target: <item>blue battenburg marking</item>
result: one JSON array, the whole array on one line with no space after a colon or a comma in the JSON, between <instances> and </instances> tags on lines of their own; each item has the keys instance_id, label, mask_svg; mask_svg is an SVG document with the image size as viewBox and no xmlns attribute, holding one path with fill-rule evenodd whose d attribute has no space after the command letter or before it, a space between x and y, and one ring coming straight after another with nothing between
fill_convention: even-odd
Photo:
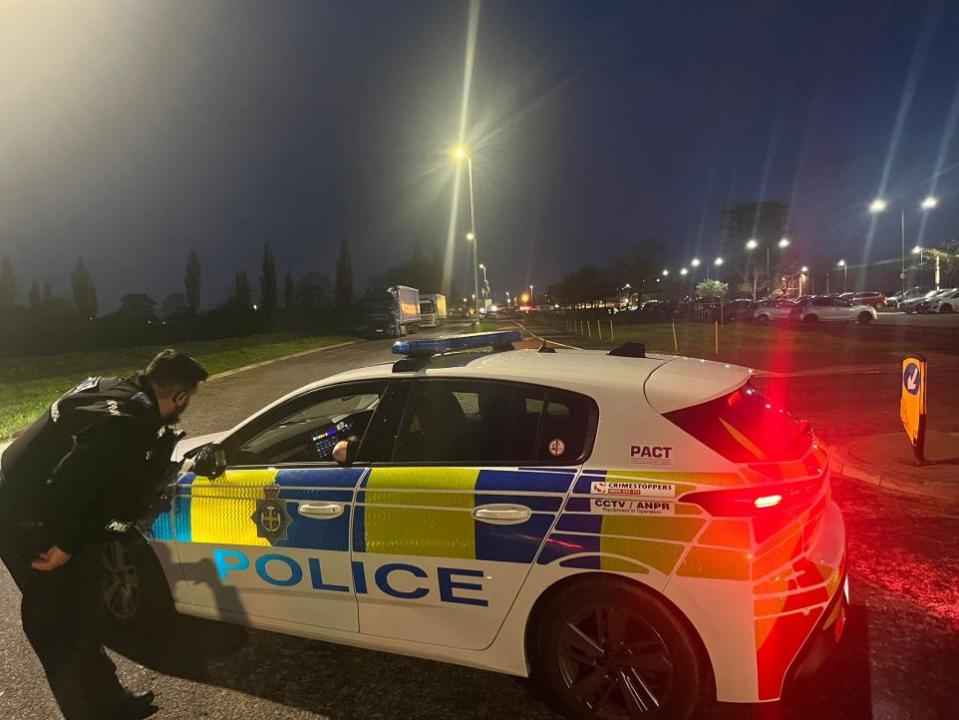
<instances>
[{"instance_id":1,"label":"blue battenburg marking","mask_svg":"<svg viewBox=\"0 0 959 720\"><path fill-rule=\"evenodd\" d=\"M580 557L567 559L560 562L560 566L566 568L591 569L597 570L601 568L601 558L598 556L587 556L585 557Z\"/></svg>"},{"instance_id":2,"label":"blue battenburg marking","mask_svg":"<svg viewBox=\"0 0 959 720\"><path fill-rule=\"evenodd\" d=\"M587 553L598 553L600 549L600 538L596 536L585 536L558 534L554 533L547 539L537 560L538 564L548 564L560 558Z\"/></svg>"},{"instance_id":3,"label":"blue battenburg marking","mask_svg":"<svg viewBox=\"0 0 959 720\"><path fill-rule=\"evenodd\" d=\"M606 475L605 471L601 474L582 474L577 481L574 490L575 493L580 494L589 494L591 491L591 482L601 482L606 480Z\"/></svg>"},{"instance_id":4,"label":"blue battenburg marking","mask_svg":"<svg viewBox=\"0 0 959 720\"><path fill-rule=\"evenodd\" d=\"M349 524L350 508L346 507L342 515L334 519L328 520L318 520L301 515L297 503L287 502L286 507L292 521L288 529L286 538L275 543L276 547L294 547L298 548L349 552Z\"/></svg>"},{"instance_id":5,"label":"blue battenburg marking","mask_svg":"<svg viewBox=\"0 0 959 720\"><path fill-rule=\"evenodd\" d=\"M176 541L186 543L192 542L191 509L191 498L188 496L177 496L174 501L173 506L173 517L174 533Z\"/></svg>"},{"instance_id":6,"label":"blue battenburg marking","mask_svg":"<svg viewBox=\"0 0 959 720\"><path fill-rule=\"evenodd\" d=\"M171 517L169 511L160 513L154 520L150 532L152 539L160 541L172 541L175 536L171 523Z\"/></svg>"},{"instance_id":7,"label":"blue battenburg marking","mask_svg":"<svg viewBox=\"0 0 959 720\"><path fill-rule=\"evenodd\" d=\"M276 484L282 487L315 487L353 489L364 472L365 468L315 468L281 469L278 473L275 480Z\"/></svg>"},{"instance_id":8,"label":"blue battenburg marking","mask_svg":"<svg viewBox=\"0 0 959 720\"><path fill-rule=\"evenodd\" d=\"M572 497L567 500L565 508L566 511L577 512L589 512L591 499L586 497L578 498Z\"/></svg>"},{"instance_id":9,"label":"blue battenburg marking","mask_svg":"<svg viewBox=\"0 0 959 720\"><path fill-rule=\"evenodd\" d=\"M506 503L526 506L535 512L555 512L559 510L562 503L562 497L535 496L531 495L475 494L475 507L497 503Z\"/></svg>"},{"instance_id":10,"label":"blue battenburg marking","mask_svg":"<svg viewBox=\"0 0 959 720\"><path fill-rule=\"evenodd\" d=\"M557 531L564 531L594 533L598 534L601 532L602 520L602 515L581 515L563 514L558 521L556 528Z\"/></svg>"},{"instance_id":11,"label":"blue battenburg marking","mask_svg":"<svg viewBox=\"0 0 959 720\"><path fill-rule=\"evenodd\" d=\"M505 562L532 563L553 521L553 515L533 515L526 523L514 525L493 525L482 522L474 522L476 559Z\"/></svg>"},{"instance_id":12,"label":"blue battenburg marking","mask_svg":"<svg viewBox=\"0 0 959 720\"><path fill-rule=\"evenodd\" d=\"M353 530L352 547L354 552L366 552L365 531L365 506L359 505L354 508Z\"/></svg>"},{"instance_id":13,"label":"blue battenburg marking","mask_svg":"<svg viewBox=\"0 0 959 720\"><path fill-rule=\"evenodd\" d=\"M570 467L519 467L518 470L523 471L530 471L548 473L554 473L575 474L576 468Z\"/></svg>"},{"instance_id":14,"label":"blue battenburg marking","mask_svg":"<svg viewBox=\"0 0 959 720\"><path fill-rule=\"evenodd\" d=\"M187 487L191 486L196 478L196 474L191 472L180 474L177 479L176 483L178 487Z\"/></svg>"},{"instance_id":15,"label":"blue battenburg marking","mask_svg":"<svg viewBox=\"0 0 959 720\"><path fill-rule=\"evenodd\" d=\"M336 502L351 503L353 498L353 490L335 490L312 488L284 489L280 492L280 499L287 500L319 501L328 502Z\"/></svg>"},{"instance_id":16,"label":"blue battenburg marking","mask_svg":"<svg viewBox=\"0 0 959 720\"><path fill-rule=\"evenodd\" d=\"M480 491L504 490L518 492L547 492L566 493L574 476L573 472L541 472L510 470L481 470L477 479L475 489Z\"/></svg>"}]
</instances>

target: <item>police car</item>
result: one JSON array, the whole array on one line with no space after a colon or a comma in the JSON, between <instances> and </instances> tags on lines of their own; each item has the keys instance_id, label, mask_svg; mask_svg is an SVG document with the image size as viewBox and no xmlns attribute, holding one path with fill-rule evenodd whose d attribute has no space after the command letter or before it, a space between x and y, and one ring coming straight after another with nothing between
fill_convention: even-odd
<instances>
[{"instance_id":1,"label":"police car","mask_svg":"<svg viewBox=\"0 0 959 720\"><path fill-rule=\"evenodd\" d=\"M149 553L119 544L110 549L114 574L104 597L119 622L144 623L165 597L180 613L324 640L537 678L559 711L576 718L687 717L701 701L759 702L779 699L787 680L815 669L842 634L846 613L844 523L830 492L827 454L805 422L797 421L754 389L747 368L687 358L647 355L640 344L609 351L513 350L520 333L503 332L395 343L398 361L343 373L300 389L192 451L149 532ZM344 440L351 444L346 462L331 459Z\"/></svg>"}]
</instances>

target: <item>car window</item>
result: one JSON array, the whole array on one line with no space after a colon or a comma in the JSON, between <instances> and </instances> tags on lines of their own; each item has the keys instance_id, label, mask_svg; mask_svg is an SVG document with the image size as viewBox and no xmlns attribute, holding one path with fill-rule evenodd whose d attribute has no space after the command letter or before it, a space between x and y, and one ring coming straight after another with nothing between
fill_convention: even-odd
<instances>
[{"instance_id":1,"label":"car window","mask_svg":"<svg viewBox=\"0 0 959 720\"><path fill-rule=\"evenodd\" d=\"M398 434L392 461L405 463L508 464L567 464L578 461L585 452L595 426L592 401L574 394L532 386L491 381L462 381L428 380L418 382L406 409Z\"/></svg>"},{"instance_id":2,"label":"car window","mask_svg":"<svg viewBox=\"0 0 959 720\"><path fill-rule=\"evenodd\" d=\"M228 444L228 460L230 465L249 465L318 462L331 462L333 448L339 440L352 439L358 442L362 439L386 388L384 383L353 384L328 388L295 398L238 431Z\"/></svg>"}]
</instances>

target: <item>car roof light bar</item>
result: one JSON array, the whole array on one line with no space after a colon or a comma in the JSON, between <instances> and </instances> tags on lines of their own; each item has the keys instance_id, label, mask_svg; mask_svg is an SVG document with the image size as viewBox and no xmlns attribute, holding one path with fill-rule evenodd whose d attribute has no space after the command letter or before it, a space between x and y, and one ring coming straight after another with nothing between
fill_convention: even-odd
<instances>
[{"instance_id":1,"label":"car roof light bar","mask_svg":"<svg viewBox=\"0 0 959 720\"><path fill-rule=\"evenodd\" d=\"M395 341L391 349L394 354L410 357L428 357L439 354L459 351L489 348L496 350L513 350L512 343L520 341L523 337L519 331L498 331L415 340Z\"/></svg>"}]
</instances>

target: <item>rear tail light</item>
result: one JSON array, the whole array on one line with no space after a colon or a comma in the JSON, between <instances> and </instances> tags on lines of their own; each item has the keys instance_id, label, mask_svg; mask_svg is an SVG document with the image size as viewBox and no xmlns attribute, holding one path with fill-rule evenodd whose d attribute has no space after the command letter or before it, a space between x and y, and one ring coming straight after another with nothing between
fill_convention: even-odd
<instances>
[{"instance_id":1,"label":"rear tail light","mask_svg":"<svg viewBox=\"0 0 959 720\"><path fill-rule=\"evenodd\" d=\"M789 513L800 513L811 505L822 489L824 477L817 477L812 479L780 484L764 484L750 487L720 490L696 491L679 497L680 502L697 504L713 516L728 517L752 517L772 512Z\"/></svg>"}]
</instances>

